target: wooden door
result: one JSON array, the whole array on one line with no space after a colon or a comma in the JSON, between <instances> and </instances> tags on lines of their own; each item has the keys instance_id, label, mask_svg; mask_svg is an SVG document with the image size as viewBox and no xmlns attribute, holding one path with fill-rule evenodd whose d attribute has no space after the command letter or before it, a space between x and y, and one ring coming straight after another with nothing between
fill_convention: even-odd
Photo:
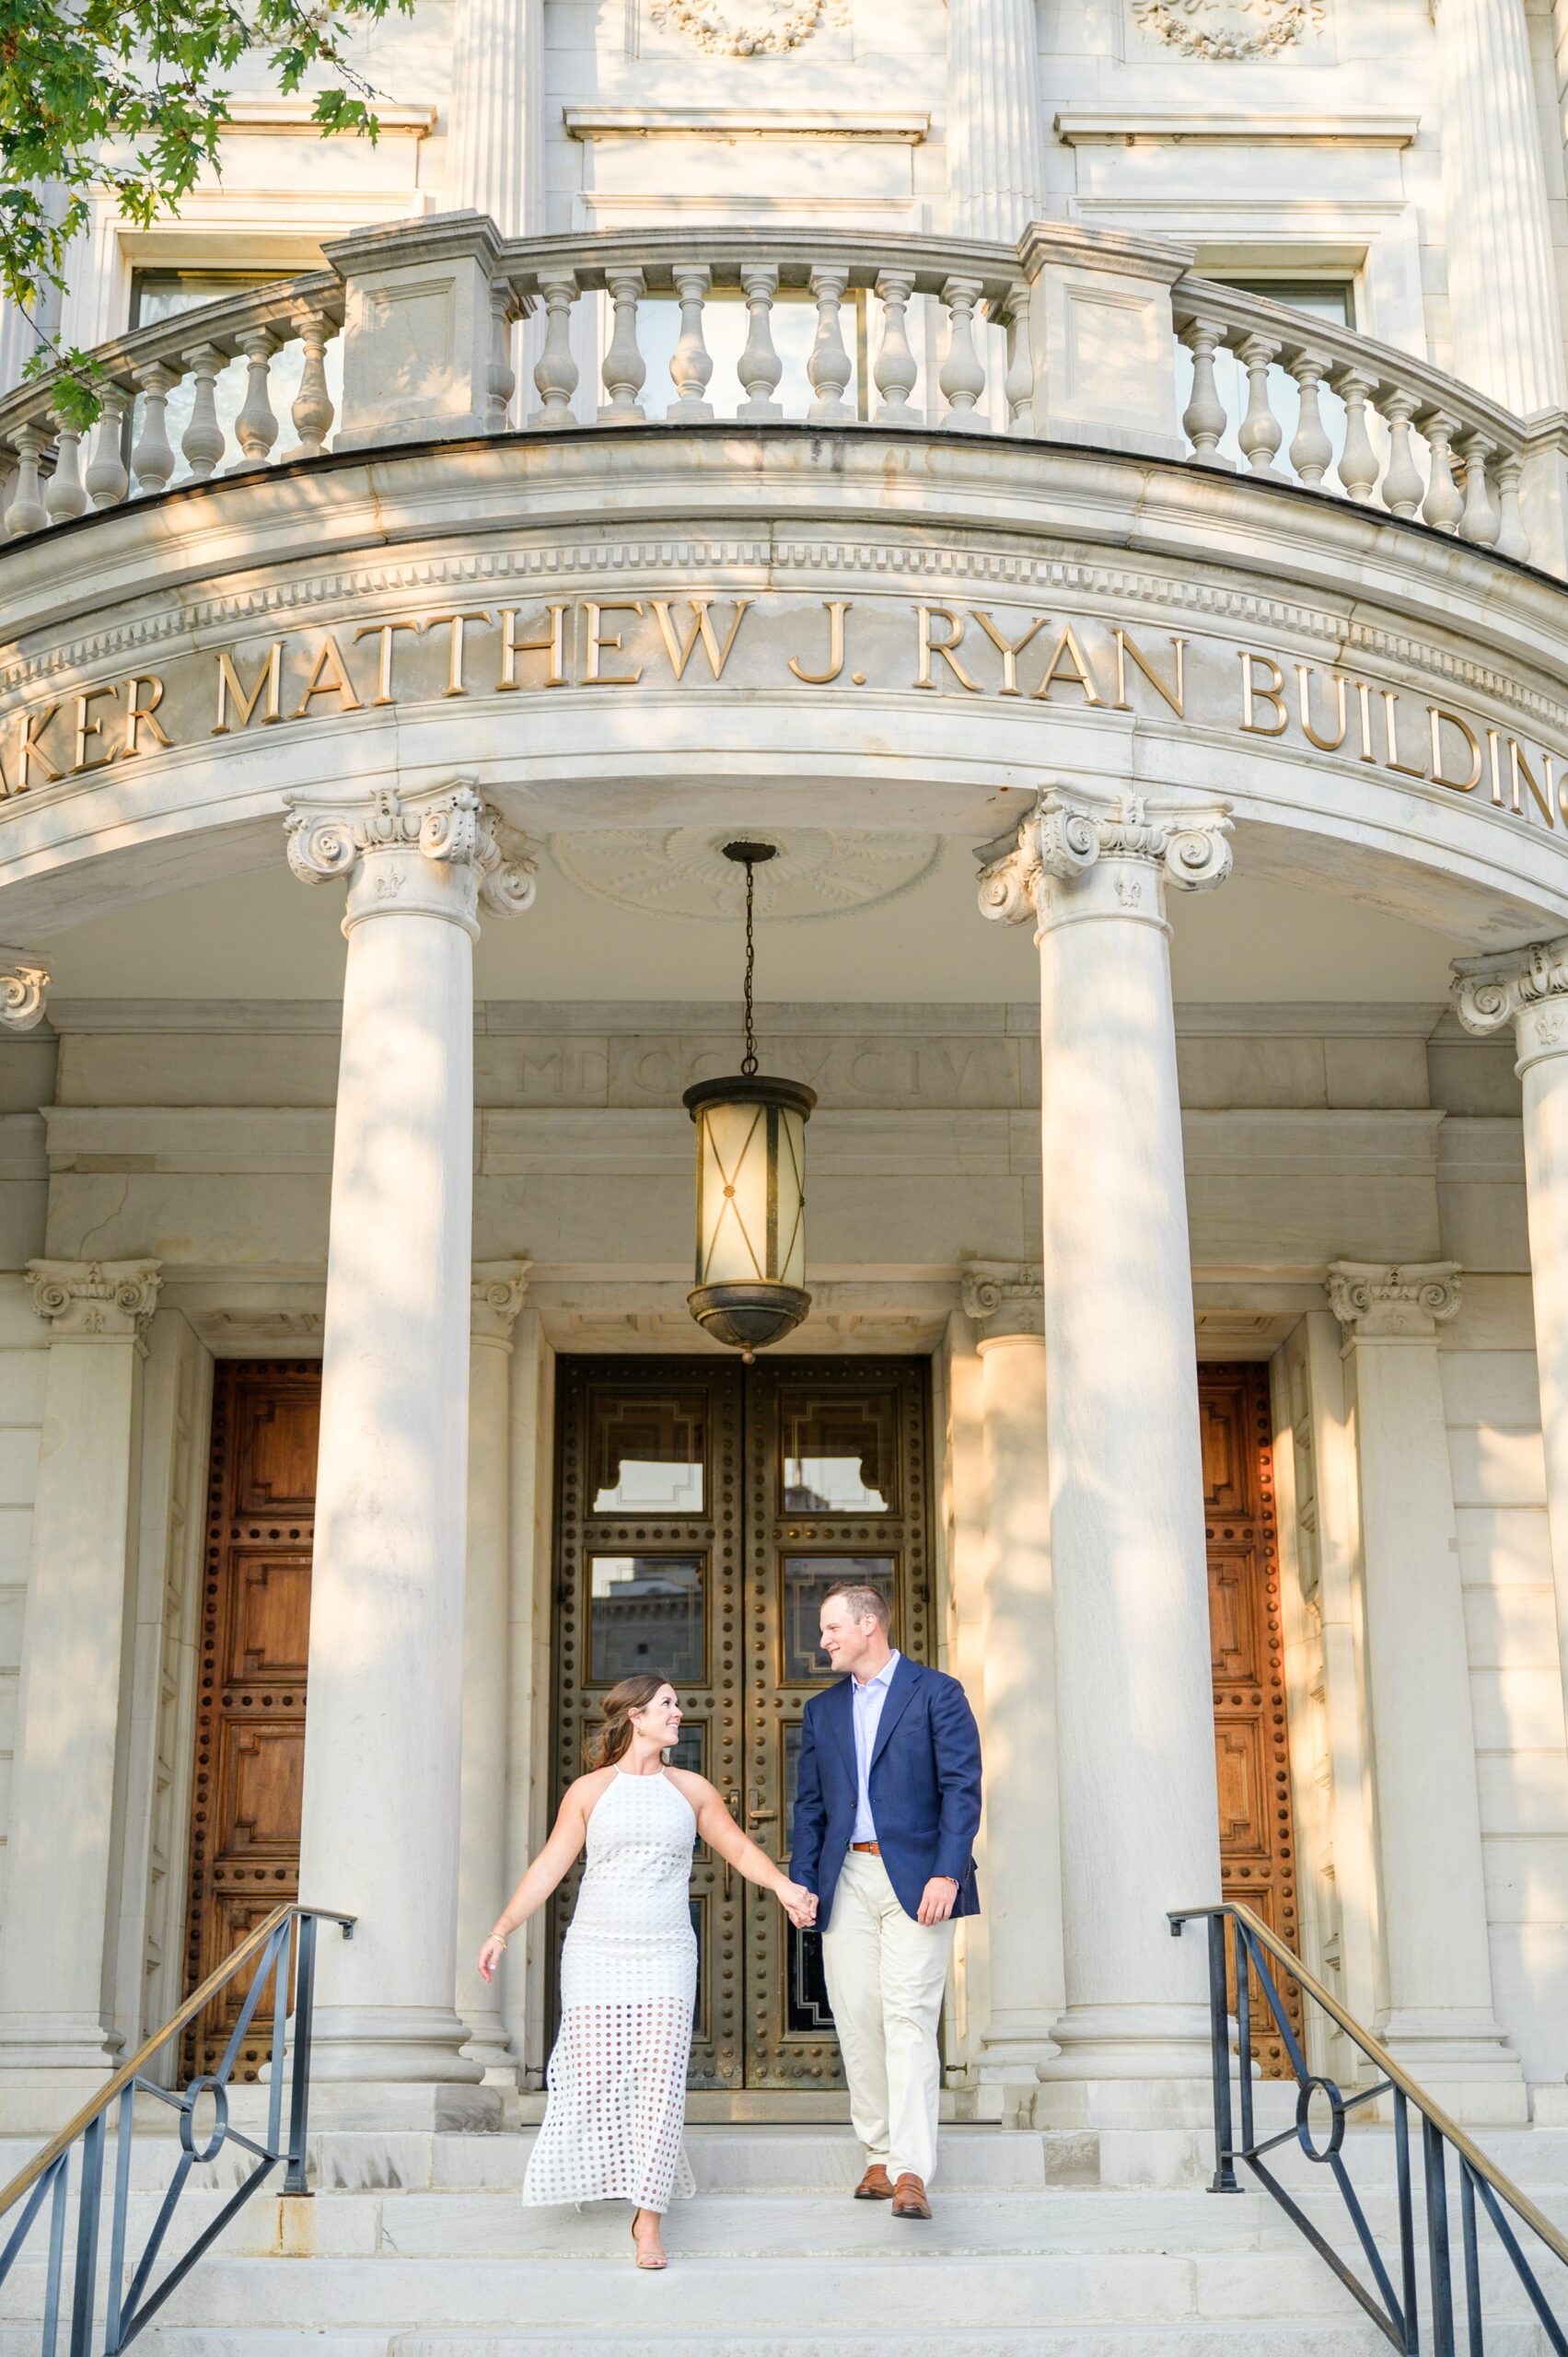
<instances>
[{"instance_id":1,"label":"wooden door","mask_svg":"<svg viewBox=\"0 0 1568 2357\"><path fill-rule=\"evenodd\" d=\"M787 1860L800 1719L806 1701L830 1674L816 1647L818 1601L828 1585L852 1575L883 1587L894 1604L894 1640L916 1659L927 1658L925 1371L915 1362L790 1361L755 1366L710 1358L561 1360L557 1391L556 1792L579 1772L606 1687L644 1665L672 1678L687 1715L675 1761L704 1772L724 1793L734 1815L773 1855ZM690 2084L698 2087L837 2085L842 2081L816 1934L796 1934L776 1906L700 1848L691 1886L700 1974ZM579 1877L572 1875L554 1902L552 1946L558 1955Z\"/></svg>"},{"instance_id":2,"label":"wooden door","mask_svg":"<svg viewBox=\"0 0 1568 2357\"><path fill-rule=\"evenodd\" d=\"M1225 1898L1248 1904L1294 1949L1299 1941L1295 1855L1290 1782L1279 1560L1275 1517L1268 1369L1245 1363L1199 1366L1223 1887ZM1290 2076L1286 2049L1253 1977L1253 2049L1266 2077ZM1300 1987L1280 1982L1295 2036L1303 2034Z\"/></svg>"},{"instance_id":3,"label":"wooden door","mask_svg":"<svg viewBox=\"0 0 1568 2357\"><path fill-rule=\"evenodd\" d=\"M216 1370L202 1622L185 1986L194 1988L273 1906L297 1897L311 1562L320 1387L319 1363L223 1362ZM238 1989L209 2009L188 2031L183 2062L188 2073L215 2069L222 2055L244 1990ZM268 2048L271 2024L263 2007L235 2066L236 2078L254 2078Z\"/></svg>"}]
</instances>

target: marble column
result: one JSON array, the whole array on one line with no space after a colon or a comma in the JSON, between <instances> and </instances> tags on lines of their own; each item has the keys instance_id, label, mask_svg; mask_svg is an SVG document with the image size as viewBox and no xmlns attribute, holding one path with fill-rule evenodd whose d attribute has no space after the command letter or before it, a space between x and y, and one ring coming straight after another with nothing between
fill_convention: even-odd
<instances>
[{"instance_id":1,"label":"marble column","mask_svg":"<svg viewBox=\"0 0 1568 2357\"><path fill-rule=\"evenodd\" d=\"M980 1329L984 1510L982 1642L984 1690L989 2002L979 2065L981 2082L1002 2084L1004 2120L1026 2126L1032 2117L1039 2066L1056 2053L1051 2027L1063 2007L1055 1674L1051 1618L1050 1518L1046 1438L1046 1364L1040 1270L974 1266L964 1273L963 1298L967 1315Z\"/></svg>"},{"instance_id":2,"label":"marble column","mask_svg":"<svg viewBox=\"0 0 1568 2357\"><path fill-rule=\"evenodd\" d=\"M1435 15L1440 114L1440 145L1453 362L1456 375L1521 417L1568 403L1542 140L1523 0L1438 0Z\"/></svg>"},{"instance_id":3,"label":"marble column","mask_svg":"<svg viewBox=\"0 0 1568 2357\"><path fill-rule=\"evenodd\" d=\"M468 1508L456 2007L471 2030L466 2052L481 2061L487 2081L516 2087L517 2060L503 2019L505 1968L487 1988L473 1963L511 1888L506 1849L511 1618L511 1366L514 1325L526 1292L527 1261L478 1263L471 1284Z\"/></svg>"},{"instance_id":4,"label":"marble column","mask_svg":"<svg viewBox=\"0 0 1568 2357\"><path fill-rule=\"evenodd\" d=\"M504 238L541 235L544 226L543 0L456 0L447 210L472 209L490 216Z\"/></svg>"},{"instance_id":5,"label":"marble column","mask_svg":"<svg viewBox=\"0 0 1568 2357\"><path fill-rule=\"evenodd\" d=\"M1523 1096L1522 1119L1534 1324L1560 1668L1568 1725L1568 935L1524 948L1456 962L1454 1001L1465 1028L1481 1036L1512 1027Z\"/></svg>"},{"instance_id":6,"label":"marble column","mask_svg":"<svg viewBox=\"0 0 1568 2357\"><path fill-rule=\"evenodd\" d=\"M0 2124L13 2130L54 2128L110 2074L118 2057L108 2024L115 1922L113 1832L129 1584L132 1580L144 1332L161 1282L156 1260L87 1262L40 1260L28 1264L32 1306L50 1329L19 1689L0 1949Z\"/></svg>"},{"instance_id":7,"label":"marble column","mask_svg":"<svg viewBox=\"0 0 1568 2357\"><path fill-rule=\"evenodd\" d=\"M308 882L347 879L346 963L331 1202L301 1852L301 1896L359 1918L352 1943L329 1938L320 1950L314 2069L325 2080L431 2082L478 2080L482 2063L459 2052L468 2034L453 2005L459 1823L473 1172L472 949L481 905L500 915L529 905L533 865L504 850L494 813L462 782L415 801L389 789L349 807L296 806L287 826L290 865Z\"/></svg>"},{"instance_id":8,"label":"marble column","mask_svg":"<svg viewBox=\"0 0 1568 2357\"><path fill-rule=\"evenodd\" d=\"M1344 1330L1342 1349L1354 1427L1381 1880L1384 1997L1377 2032L1417 2080L1469 2119L1524 2120L1527 2116L1521 2068L1493 2014L1469 1662L1446 1424L1437 1360L1437 1329L1460 1308L1459 1270L1449 1261L1398 1266L1339 1261L1328 1272L1329 1302Z\"/></svg>"},{"instance_id":9,"label":"marble column","mask_svg":"<svg viewBox=\"0 0 1568 2357\"><path fill-rule=\"evenodd\" d=\"M948 8L946 134L949 180L948 222L953 234L1016 244L1029 222L1044 213L1044 137L1040 89L1040 64L1035 0L956 0Z\"/></svg>"},{"instance_id":10,"label":"marble column","mask_svg":"<svg viewBox=\"0 0 1568 2357\"><path fill-rule=\"evenodd\" d=\"M980 900L988 916L1034 925L1040 958L1044 1313L1066 2009L1052 2032L1062 2052L1045 2065L1038 2118L1054 2124L1202 2119L1210 2068L1203 1942L1171 1938L1166 1910L1217 1899L1220 1887L1211 1655L1192 1296L1165 890L1218 885L1229 870L1228 819L1222 806L1124 793L1095 796L1076 787L1045 789L1010 852L984 865Z\"/></svg>"}]
</instances>

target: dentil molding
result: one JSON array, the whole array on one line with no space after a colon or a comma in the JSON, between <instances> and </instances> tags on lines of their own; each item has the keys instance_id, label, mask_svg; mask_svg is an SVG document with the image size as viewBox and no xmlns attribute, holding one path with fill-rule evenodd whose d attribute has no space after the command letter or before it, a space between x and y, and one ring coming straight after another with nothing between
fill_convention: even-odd
<instances>
[{"instance_id":1,"label":"dentil molding","mask_svg":"<svg viewBox=\"0 0 1568 2357\"><path fill-rule=\"evenodd\" d=\"M1347 1341L1432 1340L1437 1326L1456 1316L1461 1305L1461 1268L1455 1262L1374 1264L1345 1260L1330 1264L1326 1282L1330 1308L1346 1331Z\"/></svg>"},{"instance_id":2,"label":"dentil molding","mask_svg":"<svg viewBox=\"0 0 1568 2357\"><path fill-rule=\"evenodd\" d=\"M19 947L0 946L0 1028L16 1032L30 1031L42 1022L50 977L46 964Z\"/></svg>"},{"instance_id":3,"label":"dentil molding","mask_svg":"<svg viewBox=\"0 0 1568 2357\"><path fill-rule=\"evenodd\" d=\"M155 1306L161 1281L161 1264L155 1260L79 1261L37 1259L27 1263L29 1291L34 1311L50 1324L54 1339L140 1340Z\"/></svg>"},{"instance_id":4,"label":"dentil molding","mask_svg":"<svg viewBox=\"0 0 1568 2357\"><path fill-rule=\"evenodd\" d=\"M1167 882L1188 889L1212 888L1225 880L1232 865L1227 807L1126 792L1104 799L1054 786L1042 789L1034 808L1018 827L1016 842L986 846L981 854L980 905L986 917L1010 923L1049 920L1053 886L1070 884L1105 862L1114 900L1130 917L1157 914L1158 887ZM1155 892L1148 891L1141 870L1154 872Z\"/></svg>"}]
</instances>

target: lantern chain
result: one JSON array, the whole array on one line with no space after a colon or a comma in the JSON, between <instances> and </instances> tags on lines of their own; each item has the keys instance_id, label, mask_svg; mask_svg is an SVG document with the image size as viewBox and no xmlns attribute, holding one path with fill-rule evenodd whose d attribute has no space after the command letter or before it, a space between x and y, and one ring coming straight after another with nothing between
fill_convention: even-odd
<instances>
[{"instance_id":1,"label":"lantern chain","mask_svg":"<svg viewBox=\"0 0 1568 2357\"><path fill-rule=\"evenodd\" d=\"M755 869L753 862L748 859L746 865L746 956L744 981L744 1014L745 1051L741 1064L742 1074L753 1076L759 1069L755 1036L753 998L755 960L754 919Z\"/></svg>"}]
</instances>

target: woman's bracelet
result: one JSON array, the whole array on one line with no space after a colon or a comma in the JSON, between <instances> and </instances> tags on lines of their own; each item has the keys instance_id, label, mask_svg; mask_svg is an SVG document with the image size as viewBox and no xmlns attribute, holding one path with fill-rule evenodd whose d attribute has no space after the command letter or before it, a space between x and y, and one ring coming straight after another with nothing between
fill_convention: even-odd
<instances>
[{"instance_id":1,"label":"woman's bracelet","mask_svg":"<svg viewBox=\"0 0 1568 2357\"><path fill-rule=\"evenodd\" d=\"M497 1931L494 1931L490 1936L491 1941L497 1942L505 1949L507 1945L507 1935Z\"/></svg>"}]
</instances>

